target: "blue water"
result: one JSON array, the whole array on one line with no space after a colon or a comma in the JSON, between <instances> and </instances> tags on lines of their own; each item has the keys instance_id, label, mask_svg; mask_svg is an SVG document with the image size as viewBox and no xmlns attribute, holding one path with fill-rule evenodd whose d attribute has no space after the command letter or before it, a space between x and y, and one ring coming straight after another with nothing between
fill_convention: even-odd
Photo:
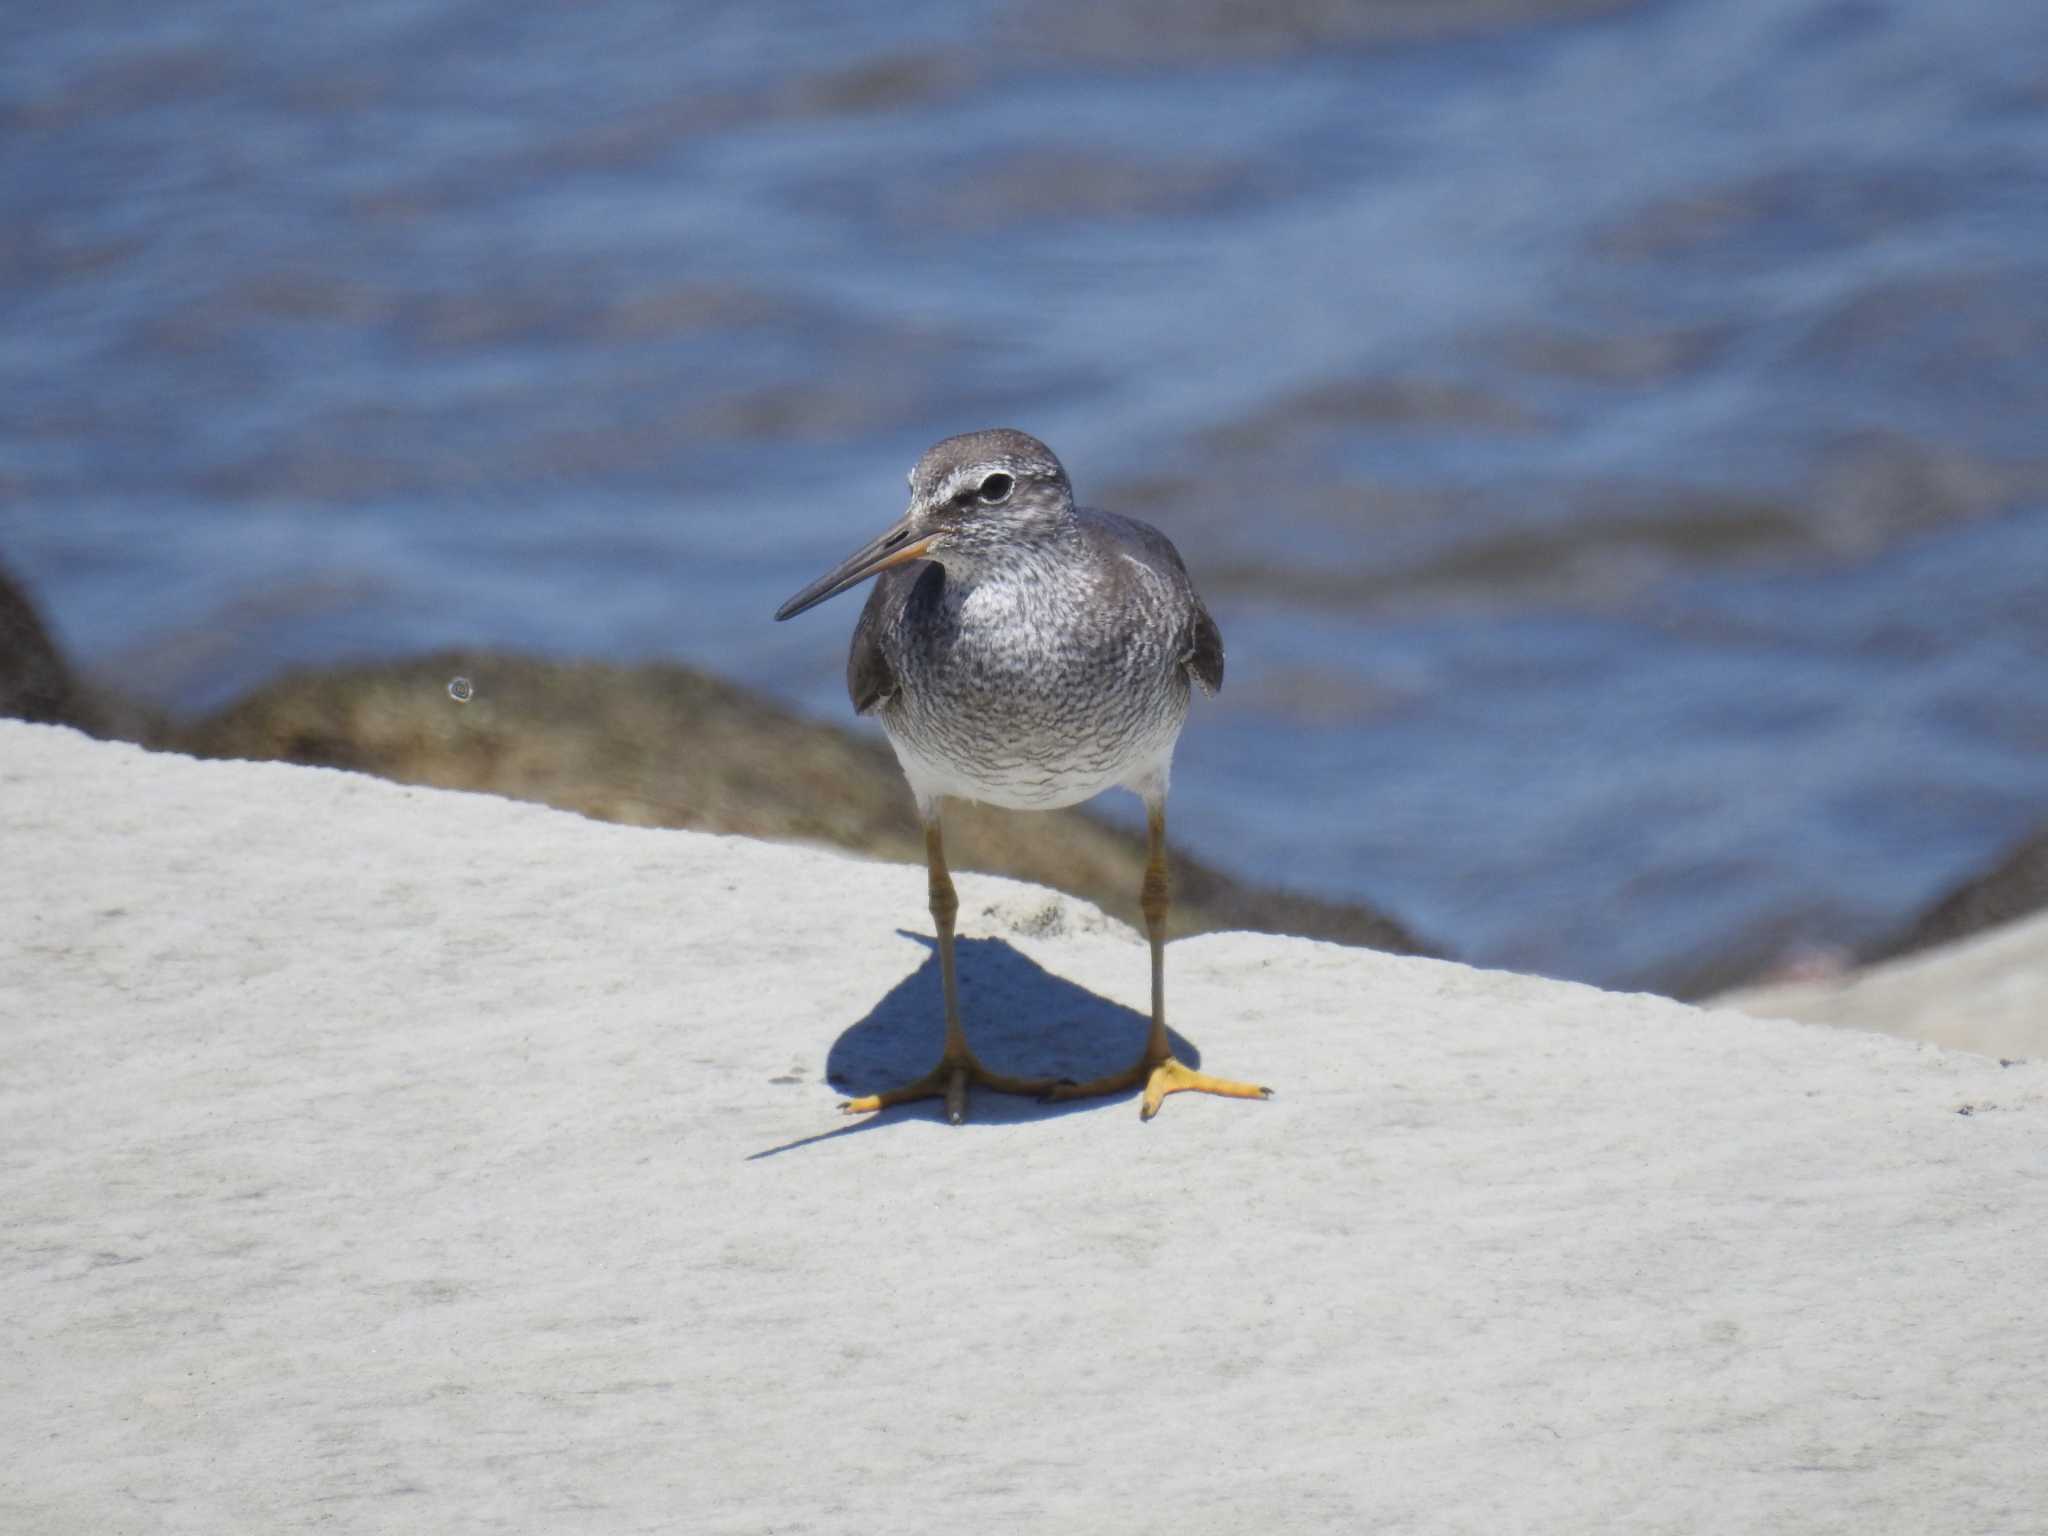
<instances>
[{"instance_id":1,"label":"blue water","mask_svg":"<svg viewBox=\"0 0 2048 1536\"><path fill-rule=\"evenodd\" d=\"M850 601L774 626L775 603L894 515L908 463L939 435L1004 422L1050 440L1087 497L1153 518L1180 542L1227 634L1230 686L1191 726L1176 773L1176 835L1241 873L1377 902L1467 957L1615 983L1670 984L1707 955L1772 956L1873 937L2048 816L2048 9L2033 5L1674 0L1394 37L1427 8L1125 4L510 8L443 1L306 10L199 0L170 7L48 6L15 18L0 66L0 554L40 593L73 654L110 679L186 710L211 706L289 665L458 644L699 663L836 719Z\"/></svg>"}]
</instances>

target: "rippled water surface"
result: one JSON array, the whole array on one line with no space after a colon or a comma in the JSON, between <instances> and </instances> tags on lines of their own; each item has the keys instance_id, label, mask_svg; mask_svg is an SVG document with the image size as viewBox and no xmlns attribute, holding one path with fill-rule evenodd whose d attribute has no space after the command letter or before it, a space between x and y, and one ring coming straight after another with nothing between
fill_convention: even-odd
<instances>
[{"instance_id":1,"label":"rippled water surface","mask_svg":"<svg viewBox=\"0 0 2048 1536\"><path fill-rule=\"evenodd\" d=\"M836 718L850 600L776 627L775 603L898 511L904 469L929 440L983 424L1023 425L1057 447L1085 497L1157 520L1181 543L1227 634L1231 684L1185 738L1174 796L1178 835L1240 873L1376 901L1467 957L1607 981L1683 985L1719 965L1871 937L2048 815L2048 8L1996 0L1930 5L1769 0L1651 4L1110 4L513 8L451 1L305 9L196 0L168 7L47 6L17 18L0 64L0 554L37 589L76 656L139 693L200 709L292 664L458 643L701 663Z\"/></svg>"}]
</instances>

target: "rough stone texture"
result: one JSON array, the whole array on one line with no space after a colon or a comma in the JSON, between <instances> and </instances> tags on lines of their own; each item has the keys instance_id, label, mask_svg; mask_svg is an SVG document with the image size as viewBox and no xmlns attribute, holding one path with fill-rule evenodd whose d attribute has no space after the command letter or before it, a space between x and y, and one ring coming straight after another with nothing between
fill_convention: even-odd
<instances>
[{"instance_id":1,"label":"rough stone texture","mask_svg":"<svg viewBox=\"0 0 2048 1536\"><path fill-rule=\"evenodd\" d=\"M853 1089L925 1066L938 1035L921 893L896 868L742 839L608 826L534 806L274 764L211 764L0 722L0 1445L0 1530L32 1532L352 1530L622 1532L1500 1530L2029 1532L2048 1503L2039 1410L2048 1393L2048 1067L1300 940L1218 933L1172 946L1168 989L1177 1026L1213 1067L1277 1084L1271 1104L1176 1098L1147 1126L1129 1099L1053 1107L982 1097L959 1130L919 1107L843 1124L826 1071ZM1136 1048L1145 947L1086 904L997 878L962 877L964 1001L976 1044L1013 1071L1091 1070Z\"/></svg>"}]
</instances>

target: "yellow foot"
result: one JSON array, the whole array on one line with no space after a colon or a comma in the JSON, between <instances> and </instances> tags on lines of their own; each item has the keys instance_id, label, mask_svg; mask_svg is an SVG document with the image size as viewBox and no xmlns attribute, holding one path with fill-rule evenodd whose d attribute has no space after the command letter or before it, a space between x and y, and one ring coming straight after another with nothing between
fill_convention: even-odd
<instances>
[{"instance_id":1,"label":"yellow foot","mask_svg":"<svg viewBox=\"0 0 2048 1536\"><path fill-rule=\"evenodd\" d=\"M869 1113L903 1103L936 1097L944 1098L947 1122L957 1126L964 1121L969 1083L995 1091L1043 1099L1055 1088L1057 1080L1049 1078L1018 1078L991 1072L971 1054L958 1058L943 1057L930 1072L908 1083L878 1094L841 1102L840 1109L845 1114Z\"/></svg>"},{"instance_id":2,"label":"yellow foot","mask_svg":"<svg viewBox=\"0 0 2048 1536\"><path fill-rule=\"evenodd\" d=\"M1142 1059L1126 1070L1082 1084L1058 1083L1044 1097L1053 1102L1117 1093L1144 1084L1140 1119L1148 1121L1156 1115L1164 1098L1175 1092L1194 1091L1241 1099L1267 1099L1273 1096L1271 1088L1215 1077L1187 1067L1170 1055L1162 1059Z\"/></svg>"}]
</instances>

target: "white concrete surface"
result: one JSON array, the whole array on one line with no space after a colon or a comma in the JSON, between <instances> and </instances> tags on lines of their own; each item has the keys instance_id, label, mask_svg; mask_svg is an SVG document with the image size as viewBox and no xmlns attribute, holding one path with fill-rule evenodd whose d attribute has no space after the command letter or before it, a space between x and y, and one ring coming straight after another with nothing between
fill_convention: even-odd
<instances>
[{"instance_id":1,"label":"white concrete surface","mask_svg":"<svg viewBox=\"0 0 2048 1536\"><path fill-rule=\"evenodd\" d=\"M1267 1105L1178 1097L1148 1126L1131 1099L1053 1109L984 1097L958 1130L924 1107L842 1124L827 1065L857 1089L926 1066L938 1034L921 873L818 852L594 824L541 808L278 765L207 764L0 722L0 1532L530 1532L2015 1532L2048 1526L2048 1066L1281 938L1218 934L1172 946L1169 1003L1210 1067L1277 1085ZM996 879L962 877L966 1010L983 1053L1020 1071L1089 1071L1137 1049L1147 960L1135 937L1077 903Z\"/></svg>"}]
</instances>

